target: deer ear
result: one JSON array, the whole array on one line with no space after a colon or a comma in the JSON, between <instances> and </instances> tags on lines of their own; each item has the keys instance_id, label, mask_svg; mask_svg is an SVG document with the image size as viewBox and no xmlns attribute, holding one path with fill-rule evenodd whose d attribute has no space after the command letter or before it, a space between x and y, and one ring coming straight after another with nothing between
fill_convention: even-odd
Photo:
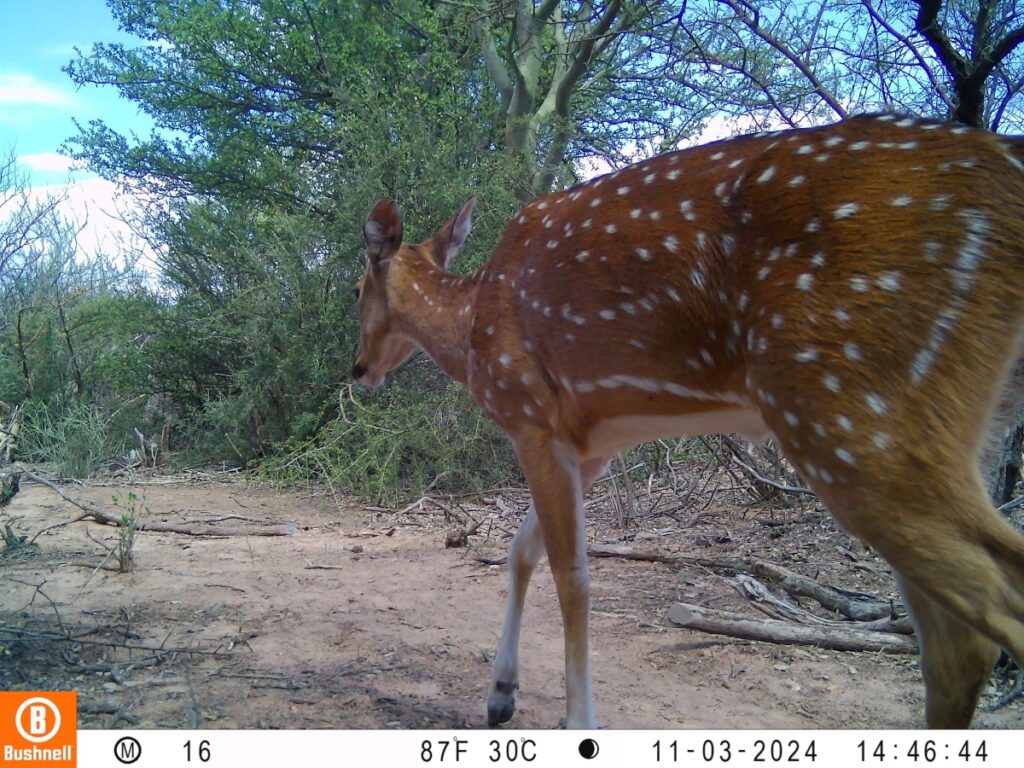
<instances>
[{"instance_id":1,"label":"deer ear","mask_svg":"<svg viewBox=\"0 0 1024 768\"><path fill-rule=\"evenodd\" d=\"M384 198L377 202L371 210L364 225L364 234L367 245L367 254L371 263L376 264L391 259L401 246L403 228L401 216L396 205L392 199Z\"/></svg>"},{"instance_id":2,"label":"deer ear","mask_svg":"<svg viewBox=\"0 0 1024 768\"><path fill-rule=\"evenodd\" d=\"M453 219L440 230L437 236L438 249L437 253L439 264L445 270L449 262L459 251L469 235L472 225L472 213L476 203L476 197L471 197Z\"/></svg>"}]
</instances>

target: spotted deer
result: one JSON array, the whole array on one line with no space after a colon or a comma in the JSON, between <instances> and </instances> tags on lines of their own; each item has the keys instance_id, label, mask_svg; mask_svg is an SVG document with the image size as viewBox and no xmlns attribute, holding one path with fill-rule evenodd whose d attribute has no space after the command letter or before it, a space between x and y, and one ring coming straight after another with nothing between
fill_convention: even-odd
<instances>
[{"instance_id":1,"label":"spotted deer","mask_svg":"<svg viewBox=\"0 0 1024 768\"><path fill-rule=\"evenodd\" d=\"M420 347L458 381L511 439L534 501L510 547L510 593L488 701L490 725L512 718L518 686L518 643L525 592L533 569L545 551L554 577L564 626L568 727L595 728L588 656L589 585L582 497L616 452L656 438L722 432L772 436L842 526L889 561L918 631L929 727L966 727L1001 646L1024 664L1024 540L993 508L982 485L978 457L1024 328L1024 169L1022 145L986 132L892 115L853 118L835 125L731 140L669 153L533 201L511 220L491 260L473 276L456 277L445 270L470 233L473 198L430 241L404 245L401 216L391 199L375 203L365 223L368 265L358 285L361 333L353 377L373 387Z\"/></svg>"}]
</instances>

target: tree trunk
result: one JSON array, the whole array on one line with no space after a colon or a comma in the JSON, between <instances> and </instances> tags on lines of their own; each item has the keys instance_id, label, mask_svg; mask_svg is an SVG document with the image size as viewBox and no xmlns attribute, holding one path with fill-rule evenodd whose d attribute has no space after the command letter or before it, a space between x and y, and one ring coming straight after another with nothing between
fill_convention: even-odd
<instances>
[{"instance_id":1,"label":"tree trunk","mask_svg":"<svg viewBox=\"0 0 1024 768\"><path fill-rule=\"evenodd\" d=\"M1024 410L1018 409L1015 420L1002 441L991 454L990 462L982 467L986 473L987 488L994 505L998 507L1011 501L1015 496L1015 489L1021 478L1022 454L1024 454Z\"/></svg>"},{"instance_id":2,"label":"tree trunk","mask_svg":"<svg viewBox=\"0 0 1024 768\"><path fill-rule=\"evenodd\" d=\"M1009 375L998 404L981 457L981 468L991 500L997 508L1013 499L1016 486L1021 478L1022 456L1024 452L1024 356L1016 361Z\"/></svg>"}]
</instances>

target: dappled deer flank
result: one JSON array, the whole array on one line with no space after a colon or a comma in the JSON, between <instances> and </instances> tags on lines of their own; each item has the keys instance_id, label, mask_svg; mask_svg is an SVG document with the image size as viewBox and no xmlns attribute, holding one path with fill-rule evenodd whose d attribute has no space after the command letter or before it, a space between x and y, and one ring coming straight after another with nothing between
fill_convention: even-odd
<instances>
[{"instance_id":1,"label":"dappled deer flank","mask_svg":"<svg viewBox=\"0 0 1024 768\"><path fill-rule=\"evenodd\" d=\"M471 277L452 277L445 268L468 236L473 199L433 239L418 245L401 244L401 218L391 200L377 202L366 223L369 264L360 284L361 336L354 377L374 386L420 346L469 391L513 441L535 502L510 550L511 586L505 627L496 660L488 711L491 724L511 718L518 681L517 646L523 599L532 568L546 549L557 586L565 630L568 725L594 727L587 653L588 583L581 496L617 451L654 438L713 432L771 435L842 525L876 548L896 569L921 639L930 726L967 726L1000 645L1024 663L1024 540L991 508L977 466L982 436L1017 350L1024 312L1024 151L1017 141L960 127L883 115L855 118L833 126L735 139L655 158L534 201L513 218L490 263Z\"/></svg>"}]
</instances>

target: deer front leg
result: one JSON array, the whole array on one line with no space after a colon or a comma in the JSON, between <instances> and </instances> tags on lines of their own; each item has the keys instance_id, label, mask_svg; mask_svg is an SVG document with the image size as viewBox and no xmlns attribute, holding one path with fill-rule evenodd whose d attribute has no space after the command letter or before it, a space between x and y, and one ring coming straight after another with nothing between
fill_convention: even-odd
<instances>
[{"instance_id":1,"label":"deer front leg","mask_svg":"<svg viewBox=\"0 0 1024 768\"><path fill-rule=\"evenodd\" d=\"M508 556L510 583L506 614L501 638L495 658L491 686L488 699L488 725L493 726L508 721L514 715L516 694L519 687L518 668L518 648L525 598L530 578L544 550L544 542L538 522L535 506L531 504L528 512L512 542ZM608 466L609 459L589 459L581 463L579 471L581 489L585 493L596 479L604 473Z\"/></svg>"}]
</instances>

